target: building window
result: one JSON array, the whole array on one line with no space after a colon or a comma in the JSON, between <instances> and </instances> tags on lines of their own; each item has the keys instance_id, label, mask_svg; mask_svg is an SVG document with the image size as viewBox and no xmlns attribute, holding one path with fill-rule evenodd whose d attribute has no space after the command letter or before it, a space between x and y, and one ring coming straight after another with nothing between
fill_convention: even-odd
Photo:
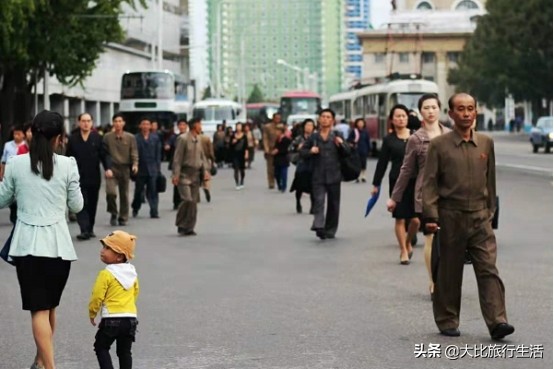
<instances>
[{"instance_id":1,"label":"building window","mask_svg":"<svg viewBox=\"0 0 554 369\"><path fill-rule=\"evenodd\" d=\"M374 62L375 64L379 64L384 63L385 59L385 54L383 53L375 53L374 56Z\"/></svg>"},{"instance_id":2,"label":"building window","mask_svg":"<svg viewBox=\"0 0 554 369\"><path fill-rule=\"evenodd\" d=\"M460 56L460 52L447 52L447 58L449 62L454 63L458 63L459 58Z\"/></svg>"},{"instance_id":3,"label":"building window","mask_svg":"<svg viewBox=\"0 0 554 369\"><path fill-rule=\"evenodd\" d=\"M421 1L416 7L417 10L431 10L433 9L433 5L428 1Z\"/></svg>"},{"instance_id":4,"label":"building window","mask_svg":"<svg viewBox=\"0 0 554 369\"><path fill-rule=\"evenodd\" d=\"M427 63L434 63L435 61L435 53L429 52L423 52L421 56L422 62L422 63L426 64Z\"/></svg>"},{"instance_id":5,"label":"building window","mask_svg":"<svg viewBox=\"0 0 554 369\"><path fill-rule=\"evenodd\" d=\"M474 1L470 0L462 0L455 6L455 10L467 10L480 9L479 5Z\"/></svg>"},{"instance_id":6,"label":"building window","mask_svg":"<svg viewBox=\"0 0 554 369\"><path fill-rule=\"evenodd\" d=\"M398 54L399 58L399 62L402 63L409 63L409 53L405 52L402 52Z\"/></svg>"}]
</instances>

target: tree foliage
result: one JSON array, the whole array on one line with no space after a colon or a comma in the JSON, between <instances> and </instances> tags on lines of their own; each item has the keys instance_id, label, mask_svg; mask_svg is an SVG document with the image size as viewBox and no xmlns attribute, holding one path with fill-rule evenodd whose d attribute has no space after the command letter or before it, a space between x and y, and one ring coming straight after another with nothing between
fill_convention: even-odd
<instances>
[{"instance_id":1,"label":"tree foliage","mask_svg":"<svg viewBox=\"0 0 554 369\"><path fill-rule=\"evenodd\" d=\"M469 91L482 101L492 106L502 105L506 92L511 93L517 101L531 100L536 103L545 98L552 100L553 63L552 44L552 0L528 0L517 2L510 0L488 0L486 5L488 13L478 19L477 27L472 37L466 45L461 57L458 68L450 71L449 82L458 86L458 89Z\"/></svg>"},{"instance_id":2,"label":"tree foliage","mask_svg":"<svg viewBox=\"0 0 554 369\"><path fill-rule=\"evenodd\" d=\"M0 107L0 122L12 123L17 120L29 119L30 109L29 105L31 89L38 81L34 76L41 76L46 72L55 77L63 84L71 86L80 83L90 76L100 55L107 43L121 41L124 36L118 17L122 14L121 5L126 3L134 7L139 4L146 7L146 0L0 0L0 89L0 93L3 103Z\"/></svg>"},{"instance_id":3,"label":"tree foliage","mask_svg":"<svg viewBox=\"0 0 554 369\"><path fill-rule=\"evenodd\" d=\"M255 84L247 100L247 103L255 103L264 102L264 97L263 93L259 87L258 84Z\"/></svg>"},{"instance_id":4,"label":"tree foliage","mask_svg":"<svg viewBox=\"0 0 554 369\"><path fill-rule=\"evenodd\" d=\"M212 87L208 86L204 89L203 93L202 100L213 97L212 96L211 88Z\"/></svg>"}]
</instances>

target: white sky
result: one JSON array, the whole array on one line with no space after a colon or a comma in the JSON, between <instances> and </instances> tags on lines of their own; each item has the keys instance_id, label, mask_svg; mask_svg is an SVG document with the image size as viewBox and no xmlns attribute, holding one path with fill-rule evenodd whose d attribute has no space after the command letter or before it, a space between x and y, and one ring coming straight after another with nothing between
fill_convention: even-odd
<instances>
[{"instance_id":1,"label":"white sky","mask_svg":"<svg viewBox=\"0 0 554 369\"><path fill-rule=\"evenodd\" d=\"M371 0L371 22L374 28L379 28L383 23L387 23L389 19L391 8L391 4L390 0Z\"/></svg>"}]
</instances>

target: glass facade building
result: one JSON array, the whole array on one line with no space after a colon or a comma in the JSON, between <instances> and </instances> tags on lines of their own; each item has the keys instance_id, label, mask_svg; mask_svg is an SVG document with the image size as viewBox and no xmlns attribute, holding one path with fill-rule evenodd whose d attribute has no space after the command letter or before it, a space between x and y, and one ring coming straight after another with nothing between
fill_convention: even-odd
<instances>
[{"instance_id":1,"label":"glass facade building","mask_svg":"<svg viewBox=\"0 0 554 369\"><path fill-rule=\"evenodd\" d=\"M209 44L208 66L212 91L224 97L246 99L254 87L257 83L267 99L276 101L283 92L296 89L309 89L327 96L340 90L344 74L344 22L343 18L344 0L207 0L208 36Z\"/></svg>"},{"instance_id":2,"label":"glass facade building","mask_svg":"<svg viewBox=\"0 0 554 369\"><path fill-rule=\"evenodd\" d=\"M360 81L362 76L363 63L362 48L356 33L363 31L368 29L370 24L370 0L346 0L345 18L346 28L346 58L345 62L346 82L350 84L355 81Z\"/></svg>"}]
</instances>

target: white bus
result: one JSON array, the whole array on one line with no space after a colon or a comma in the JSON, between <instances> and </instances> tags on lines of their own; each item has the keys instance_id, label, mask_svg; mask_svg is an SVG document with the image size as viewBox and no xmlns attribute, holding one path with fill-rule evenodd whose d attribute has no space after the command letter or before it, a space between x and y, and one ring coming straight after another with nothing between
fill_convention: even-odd
<instances>
[{"instance_id":1,"label":"white bus","mask_svg":"<svg viewBox=\"0 0 554 369\"><path fill-rule=\"evenodd\" d=\"M181 75L165 70L161 71L155 70L147 70L143 71L129 71L123 74L121 84L120 112L125 116L126 126L129 131L137 132L141 117L147 117L158 122L160 127L167 132L173 132L174 126L179 119L188 119L191 107L191 98L189 94L189 84Z\"/></svg>"},{"instance_id":2,"label":"white bus","mask_svg":"<svg viewBox=\"0 0 554 369\"><path fill-rule=\"evenodd\" d=\"M211 138L216 130L217 125L225 122L227 127L234 127L237 122L246 123L246 112L242 105L234 101L225 99L215 98L208 98L208 99L195 103L192 109L192 117L197 117L202 119L202 124L203 132Z\"/></svg>"},{"instance_id":3,"label":"white bus","mask_svg":"<svg viewBox=\"0 0 554 369\"><path fill-rule=\"evenodd\" d=\"M394 80L387 82L364 87L359 89L349 91L336 94L330 97L329 102L329 107L335 111L338 119L345 119L350 122L358 118L364 118L372 144L377 150L381 147L382 140L388 133L390 128L388 120L388 115L392 106L399 104L403 104L409 109L418 112L417 104L419 99L423 94L430 93L438 94L439 90L437 84L430 81L419 79L412 80Z\"/></svg>"}]
</instances>

